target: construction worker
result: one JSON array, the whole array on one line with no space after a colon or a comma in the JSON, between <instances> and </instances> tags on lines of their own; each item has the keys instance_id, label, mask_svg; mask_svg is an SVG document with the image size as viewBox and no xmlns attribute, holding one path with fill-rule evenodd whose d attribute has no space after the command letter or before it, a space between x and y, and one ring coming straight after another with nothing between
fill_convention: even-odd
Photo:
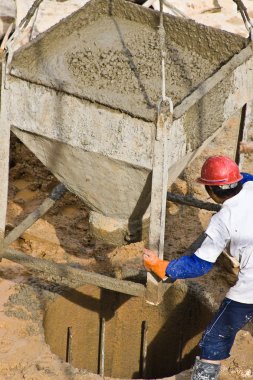
<instances>
[{"instance_id":1,"label":"construction worker","mask_svg":"<svg viewBox=\"0 0 253 380\"><path fill-rule=\"evenodd\" d=\"M220 362L230 356L230 351L237 333L243 326L253 318L253 176L249 174L240 172L236 163L226 156L212 156L205 161L201 171L201 176L197 181L204 185L211 198L216 202L222 204L221 210L212 217L208 226L205 239L200 247L194 254L170 261L160 260L153 251L144 248L144 264L146 269L153 272L162 279L168 277L172 281L179 279L192 278L204 275L213 267L215 261L226 246L230 245L230 254L240 262L240 270L236 284L230 288L217 313L205 331L199 344L201 350L200 357L196 358L191 380L217 380L220 370Z\"/></svg>"}]
</instances>

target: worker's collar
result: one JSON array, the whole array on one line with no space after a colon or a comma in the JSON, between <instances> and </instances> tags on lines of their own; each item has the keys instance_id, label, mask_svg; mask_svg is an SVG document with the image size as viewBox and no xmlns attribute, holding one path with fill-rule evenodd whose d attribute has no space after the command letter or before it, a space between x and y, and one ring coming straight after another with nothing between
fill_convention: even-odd
<instances>
[{"instance_id":1,"label":"worker's collar","mask_svg":"<svg viewBox=\"0 0 253 380\"><path fill-rule=\"evenodd\" d=\"M228 199L223 202L222 207L225 205L229 205L233 203L237 202L239 196L240 197L243 194L241 194L244 190L249 189L252 191L253 189L253 181L249 181L245 183L244 183L242 188L240 192L234 196Z\"/></svg>"}]
</instances>

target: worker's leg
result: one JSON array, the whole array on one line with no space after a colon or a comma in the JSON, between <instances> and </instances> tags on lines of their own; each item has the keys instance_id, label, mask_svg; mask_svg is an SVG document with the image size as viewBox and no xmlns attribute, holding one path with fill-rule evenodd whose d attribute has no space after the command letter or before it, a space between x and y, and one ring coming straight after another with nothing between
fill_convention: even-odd
<instances>
[{"instance_id":1,"label":"worker's leg","mask_svg":"<svg viewBox=\"0 0 253 380\"><path fill-rule=\"evenodd\" d=\"M200 342L201 352L200 358L197 358L193 371L192 380L217 380L220 369L220 361L230 357L230 351L234 342L235 337L238 331L253 318L253 304L243 304L226 298L221 305L219 310L204 333Z\"/></svg>"}]
</instances>

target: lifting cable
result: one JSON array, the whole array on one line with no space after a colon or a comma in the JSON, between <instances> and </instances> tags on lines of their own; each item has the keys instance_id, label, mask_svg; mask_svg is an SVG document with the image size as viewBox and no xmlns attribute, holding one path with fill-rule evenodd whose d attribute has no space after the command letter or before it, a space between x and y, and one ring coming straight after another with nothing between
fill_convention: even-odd
<instances>
[{"instance_id":1,"label":"lifting cable","mask_svg":"<svg viewBox=\"0 0 253 380\"><path fill-rule=\"evenodd\" d=\"M168 126L171 125L173 117L173 104L171 99L166 96L166 91L165 64L166 54L165 33L163 11L163 0L160 0L160 20L158 32L159 32L160 51L161 61L161 97L158 101L157 105L156 132L153 149L152 176L151 198L150 217L149 240L149 248L157 251L158 255L162 260L163 257L164 243L165 220L167 187L168 177ZM152 283L152 279L148 277L147 287ZM157 293L152 291L147 293L153 294Z\"/></svg>"},{"instance_id":2,"label":"lifting cable","mask_svg":"<svg viewBox=\"0 0 253 380\"><path fill-rule=\"evenodd\" d=\"M162 93L161 99L158 103L158 113L159 115L162 103L169 103L170 109L170 113L173 114L173 104L171 98L167 97L166 94L166 82L165 69L166 53L165 34L166 36L164 25L164 19L163 4L164 0L159 0L160 4L160 16L159 31L160 43L161 63L161 77L162 81L161 86L161 95Z\"/></svg>"},{"instance_id":3,"label":"lifting cable","mask_svg":"<svg viewBox=\"0 0 253 380\"><path fill-rule=\"evenodd\" d=\"M13 42L15 38L16 40L21 33L25 28L26 28L30 21L33 16L38 9L43 0L35 0L33 4L28 11L26 15L21 21L10 38L8 40L4 48L6 52L6 57L7 61L5 65L4 82L4 88L5 86L5 76L10 73L10 65L13 57L14 51Z\"/></svg>"},{"instance_id":4,"label":"lifting cable","mask_svg":"<svg viewBox=\"0 0 253 380\"><path fill-rule=\"evenodd\" d=\"M165 45L165 32L163 18L163 0L160 0L160 14L159 33L160 40L161 60L161 67L162 87L162 99L164 102L166 97L165 72L165 60L166 56Z\"/></svg>"},{"instance_id":5,"label":"lifting cable","mask_svg":"<svg viewBox=\"0 0 253 380\"><path fill-rule=\"evenodd\" d=\"M237 7L237 10L240 12L245 25L245 26L249 33L249 37L252 42L253 38L252 32L253 24L248 14L247 9L242 0L232 0L236 3Z\"/></svg>"},{"instance_id":6,"label":"lifting cable","mask_svg":"<svg viewBox=\"0 0 253 380\"><path fill-rule=\"evenodd\" d=\"M169 8L172 13L176 16L179 16L184 18L188 18L189 17L185 14L179 9L169 2L167 1L169 0L164 0L164 5ZM143 7L150 8L151 6L155 7L154 6L153 4L157 1L155 0L146 0L142 5Z\"/></svg>"},{"instance_id":7,"label":"lifting cable","mask_svg":"<svg viewBox=\"0 0 253 380\"><path fill-rule=\"evenodd\" d=\"M28 11L26 15L21 21L18 27L20 29L26 28L29 23L31 19L35 13L38 9L43 0L35 0L33 4L29 10Z\"/></svg>"}]
</instances>

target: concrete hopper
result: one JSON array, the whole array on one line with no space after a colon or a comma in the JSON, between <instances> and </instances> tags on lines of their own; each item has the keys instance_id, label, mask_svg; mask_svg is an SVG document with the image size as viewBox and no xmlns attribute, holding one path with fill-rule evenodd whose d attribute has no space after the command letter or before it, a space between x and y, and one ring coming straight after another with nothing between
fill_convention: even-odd
<instances>
[{"instance_id":1,"label":"concrete hopper","mask_svg":"<svg viewBox=\"0 0 253 380\"><path fill-rule=\"evenodd\" d=\"M15 52L2 91L2 108L6 116L7 123L18 137L67 188L83 200L91 209L94 230L116 230L121 226L120 236L114 236L114 242L123 241L127 232L137 231L149 213L156 105L161 95L161 79L159 38L157 30L159 13L122 0L92 0L82 8ZM191 159L217 132L226 120L252 98L252 50L246 39L230 33L198 24L193 21L167 15L163 18L166 34L166 85L167 95L172 98L175 109L173 122L168 129L169 184L173 182Z\"/></svg>"}]
</instances>

